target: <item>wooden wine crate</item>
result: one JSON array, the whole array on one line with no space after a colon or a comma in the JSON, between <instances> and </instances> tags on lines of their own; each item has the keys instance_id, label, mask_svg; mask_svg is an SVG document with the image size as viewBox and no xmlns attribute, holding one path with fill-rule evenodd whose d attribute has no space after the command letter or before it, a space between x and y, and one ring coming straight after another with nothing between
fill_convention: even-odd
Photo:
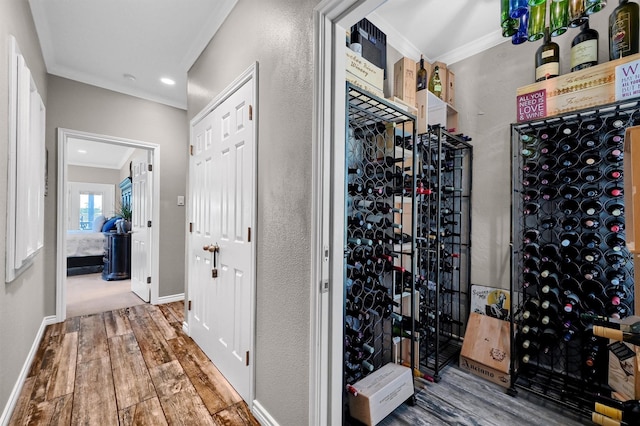
<instances>
[{"instance_id":1,"label":"wooden wine crate","mask_svg":"<svg viewBox=\"0 0 640 426\"><path fill-rule=\"evenodd\" d=\"M405 401L413 395L414 391L413 378L411 369L394 363L389 363L352 385L358 392L357 397L349 393L349 411L352 417L367 425L376 425Z\"/></svg>"},{"instance_id":2,"label":"wooden wine crate","mask_svg":"<svg viewBox=\"0 0 640 426\"><path fill-rule=\"evenodd\" d=\"M415 106L416 102L416 71L415 62L409 58L403 57L394 64L394 96L402 100L410 106Z\"/></svg>"},{"instance_id":3,"label":"wooden wine crate","mask_svg":"<svg viewBox=\"0 0 640 426\"><path fill-rule=\"evenodd\" d=\"M626 229L626 240L628 249L633 253L640 253L640 126L626 128L624 152L624 186Z\"/></svg>"},{"instance_id":4,"label":"wooden wine crate","mask_svg":"<svg viewBox=\"0 0 640 426\"><path fill-rule=\"evenodd\" d=\"M640 399L640 347L634 345L629 343L610 340L609 349L609 360L608 383L615 393L617 398L624 401ZM636 316L630 316L618 321L622 324L631 324L640 321L640 317Z\"/></svg>"},{"instance_id":5,"label":"wooden wine crate","mask_svg":"<svg viewBox=\"0 0 640 426\"><path fill-rule=\"evenodd\" d=\"M447 103L451 106L455 106L455 75L452 71L448 69L447 72L447 84L446 97L445 99Z\"/></svg>"},{"instance_id":6,"label":"wooden wine crate","mask_svg":"<svg viewBox=\"0 0 640 426\"><path fill-rule=\"evenodd\" d=\"M607 62L550 79L518 88L516 93L517 113L517 121L521 122L545 118L574 111L605 105L616 101L616 67L640 59L640 53L616 60ZM635 66L633 70L626 70L625 73L634 74L640 72ZM632 96L624 96L624 100L640 96L640 92L634 95L632 91Z\"/></svg>"},{"instance_id":7,"label":"wooden wine crate","mask_svg":"<svg viewBox=\"0 0 640 426\"><path fill-rule=\"evenodd\" d=\"M511 383L510 370L510 326L509 322L472 312L469 317L459 362L461 368L504 387L509 387Z\"/></svg>"},{"instance_id":8,"label":"wooden wine crate","mask_svg":"<svg viewBox=\"0 0 640 426\"><path fill-rule=\"evenodd\" d=\"M346 81L347 81L358 87L366 92L384 99L384 95L383 91L365 81L348 71L344 74L346 74Z\"/></svg>"},{"instance_id":9,"label":"wooden wine crate","mask_svg":"<svg viewBox=\"0 0 640 426\"><path fill-rule=\"evenodd\" d=\"M352 74L372 87L383 93L384 75L384 70L376 66L361 56L359 56L354 52L349 49L346 49L346 56L345 61L346 71Z\"/></svg>"}]
</instances>

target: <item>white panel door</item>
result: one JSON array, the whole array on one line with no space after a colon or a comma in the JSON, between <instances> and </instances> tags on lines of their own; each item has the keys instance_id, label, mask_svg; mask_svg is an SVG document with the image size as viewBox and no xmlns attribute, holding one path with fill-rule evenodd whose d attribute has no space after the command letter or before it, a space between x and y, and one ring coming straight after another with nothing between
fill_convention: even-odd
<instances>
[{"instance_id":1,"label":"white panel door","mask_svg":"<svg viewBox=\"0 0 640 426\"><path fill-rule=\"evenodd\" d=\"M150 275L149 271L151 260L149 246L151 228L147 225L151 217L151 184L152 180L148 169L151 162L151 151L143 150L140 154L134 157L132 161L132 194L131 199L132 209L131 262L131 291L146 302L150 302L150 283L146 280Z\"/></svg>"},{"instance_id":2,"label":"white panel door","mask_svg":"<svg viewBox=\"0 0 640 426\"><path fill-rule=\"evenodd\" d=\"M252 304L254 284L254 242L250 240L251 229L255 213L255 145L253 123L249 118L249 104L253 95L253 87L250 80L234 92L193 128L194 154L191 159L190 178L193 229L190 246L190 269L189 291L192 308L189 315L191 335L245 401L250 401L252 359L249 354L253 321ZM204 249L213 245L220 248L216 253Z\"/></svg>"}]
</instances>

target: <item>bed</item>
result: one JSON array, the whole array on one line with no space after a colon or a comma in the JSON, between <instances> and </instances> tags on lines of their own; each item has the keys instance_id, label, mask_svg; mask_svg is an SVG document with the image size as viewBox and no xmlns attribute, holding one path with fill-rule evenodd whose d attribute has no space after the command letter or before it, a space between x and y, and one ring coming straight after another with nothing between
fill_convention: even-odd
<instances>
[{"instance_id":1,"label":"bed","mask_svg":"<svg viewBox=\"0 0 640 426\"><path fill-rule=\"evenodd\" d=\"M91 230L67 230L67 276L78 275L101 272L103 267L103 259L104 253L105 237L102 232L95 232Z\"/></svg>"}]
</instances>

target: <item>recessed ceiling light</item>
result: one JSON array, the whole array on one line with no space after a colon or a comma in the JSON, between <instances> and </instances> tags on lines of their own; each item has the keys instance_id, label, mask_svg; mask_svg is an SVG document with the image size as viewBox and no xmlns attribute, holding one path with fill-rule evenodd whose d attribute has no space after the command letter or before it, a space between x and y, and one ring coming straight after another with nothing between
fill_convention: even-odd
<instances>
[{"instance_id":1,"label":"recessed ceiling light","mask_svg":"<svg viewBox=\"0 0 640 426\"><path fill-rule=\"evenodd\" d=\"M161 77L161 82L167 85L175 85L175 81L172 79L167 77L163 77L162 79Z\"/></svg>"},{"instance_id":2,"label":"recessed ceiling light","mask_svg":"<svg viewBox=\"0 0 640 426\"><path fill-rule=\"evenodd\" d=\"M82 149L78 149L77 152L81 154L86 154L87 152L86 150Z\"/></svg>"},{"instance_id":3,"label":"recessed ceiling light","mask_svg":"<svg viewBox=\"0 0 640 426\"><path fill-rule=\"evenodd\" d=\"M124 75L123 73L123 78L124 78L131 81L136 81L136 77L135 76L131 74L125 73Z\"/></svg>"}]
</instances>

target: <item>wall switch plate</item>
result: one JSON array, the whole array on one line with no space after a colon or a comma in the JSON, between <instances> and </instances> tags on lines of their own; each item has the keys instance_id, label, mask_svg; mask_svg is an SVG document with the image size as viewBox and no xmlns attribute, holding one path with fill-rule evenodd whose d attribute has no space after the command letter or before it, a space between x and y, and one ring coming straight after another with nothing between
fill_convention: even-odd
<instances>
[{"instance_id":1,"label":"wall switch plate","mask_svg":"<svg viewBox=\"0 0 640 426\"><path fill-rule=\"evenodd\" d=\"M178 196L177 199L177 205L180 206L184 206L185 204L185 197L183 196Z\"/></svg>"}]
</instances>

